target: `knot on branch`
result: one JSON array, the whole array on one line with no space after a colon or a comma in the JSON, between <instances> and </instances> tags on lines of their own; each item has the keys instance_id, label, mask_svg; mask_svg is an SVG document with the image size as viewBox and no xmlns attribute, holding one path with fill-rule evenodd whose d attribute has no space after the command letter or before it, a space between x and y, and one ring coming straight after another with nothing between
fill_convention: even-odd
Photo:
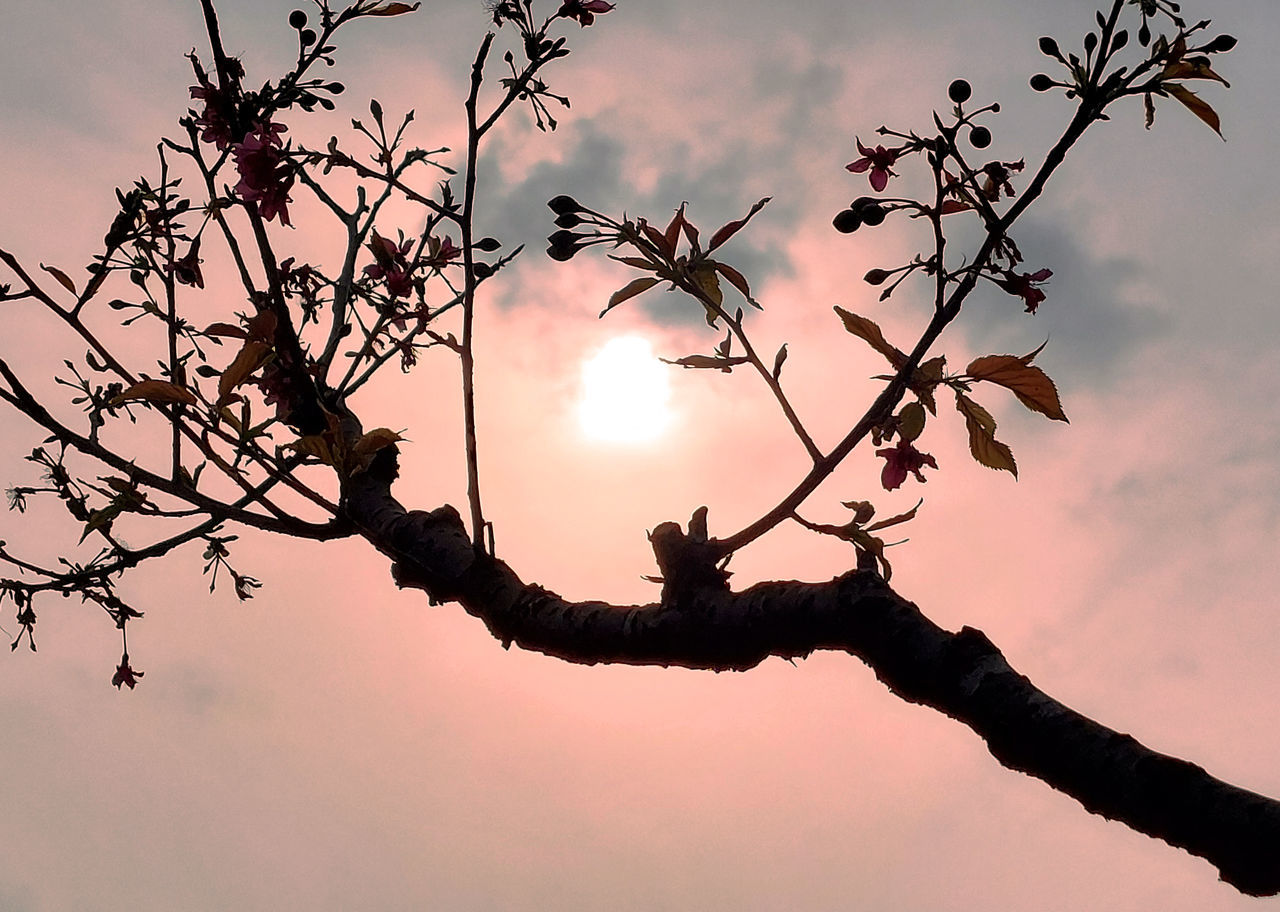
<instances>
[{"instance_id":1,"label":"knot on branch","mask_svg":"<svg viewBox=\"0 0 1280 912\"><path fill-rule=\"evenodd\" d=\"M475 563L476 553L458 511L448 504L429 512L414 510L405 515L392 536L392 543L397 559L392 567L393 579L400 588L418 588L427 592L432 605L456 599L463 591L463 580Z\"/></svg>"},{"instance_id":2,"label":"knot on branch","mask_svg":"<svg viewBox=\"0 0 1280 912\"><path fill-rule=\"evenodd\" d=\"M704 505L696 510L690 520L687 535L677 523L669 521L658 524L648 535L661 573L661 577L647 577L653 581L663 583L662 602L669 605L690 603L694 595L708 589L723 591L728 589L727 579L731 574L723 568L729 560L715 541L708 539L706 519L707 509Z\"/></svg>"}]
</instances>

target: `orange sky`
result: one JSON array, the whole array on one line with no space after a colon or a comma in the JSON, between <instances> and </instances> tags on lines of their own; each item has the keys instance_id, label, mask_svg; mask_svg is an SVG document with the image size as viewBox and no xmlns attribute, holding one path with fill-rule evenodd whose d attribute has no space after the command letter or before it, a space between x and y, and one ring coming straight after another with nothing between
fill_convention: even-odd
<instances>
[{"instance_id":1,"label":"orange sky","mask_svg":"<svg viewBox=\"0 0 1280 912\"><path fill-rule=\"evenodd\" d=\"M573 666L501 646L461 611L394 589L385 560L353 541L322 546L244 534L235 563L266 583L251 603L208 592L197 550L137 572L124 586L147 619L130 627L130 653L147 677L133 693L108 686L120 645L107 619L71 602L40 605L39 648L0 659L0 774L7 785L0 832L0 909L837 909L1254 910L1203 862L1095 817L1040 783L1001 769L967 728L894 698L848 656L820 654L794 667L776 659L745 675ZM1222 115L1227 144L1168 101L1148 134L1136 104L1086 138L1017 234L1031 267L1055 270L1037 318L1003 293L976 295L945 348L955 366L980 353L1029 351L1050 338L1038 362L1060 383L1070 427L1024 415L1011 397L984 396L1021 465L1020 481L973 464L949 404L926 434L940 470L889 495L878 487L879 459L858 453L804 509L815 521L841 521L840 500L872 498L886 515L926 501L893 557L895 587L942 625L982 627L1017 669L1072 707L1239 785L1280 796L1275 544L1280 520L1277 318L1270 270L1279 246L1273 53L1280 22L1270 0L1224 0L1203 11L1242 42L1218 67L1234 85L1203 90ZM549 137L516 113L486 153L483 228L528 251L482 303L479 333L482 472L499 554L523 574L569 596L634 601L656 597L646 530L708 504L712 534L731 532L771 507L806 463L773 404L751 377L671 369L673 425L657 442L626 446L588 439L576 422L583 361L614 336L642 333L665 358L709 351L721 338L660 289L597 320L609 294L633 276L593 251L560 265L542 255L552 195L570 191L596 208L663 219L684 199L704 235L766 194L775 200L725 251L766 307L749 325L761 351L787 342L786 387L822 444L839 438L883 365L835 319L834 303L874 317L902 347L928 314L908 286L883 305L859 277L909 260L923 241L917 227L897 220L844 237L829 220L868 184L842 168L881 123L923 129L956 75L1002 106L992 157L1035 160L1068 115L1064 101L1027 90L1025 77L1046 67L1034 38L1051 31L1065 44L1089 23L1092 6L988 1L962 13L944 2L815 2L800 12L771 2L624 2L590 29L570 31L574 53L548 79L574 101ZM195 3L77 2L7 10L0 60L0 247L77 273L113 216L112 188L152 169L155 142L187 105L185 50L202 46ZM294 134L319 143L376 95L389 112L413 107L422 146L459 145L460 87L486 20L478 2L360 24L338 53L346 108L317 126L289 120ZM412 508L465 503L453 368L443 362L388 381L359 404L366 424L408 428L397 495ZM790 526L734 558L735 585L766 578L826 579L850 566L846 547ZM222 7L227 44L260 82L289 54L288 3L240 1ZM24 301L0 311L0 353L37 379L80 350ZM0 539L47 554L79 536L41 513L0 515ZM4 484L31 483L26 454L42 437L17 415L0 413ZM320 255L333 239L299 218L297 231L277 230L282 249ZM194 305L203 316L244 306L215 292Z\"/></svg>"}]
</instances>

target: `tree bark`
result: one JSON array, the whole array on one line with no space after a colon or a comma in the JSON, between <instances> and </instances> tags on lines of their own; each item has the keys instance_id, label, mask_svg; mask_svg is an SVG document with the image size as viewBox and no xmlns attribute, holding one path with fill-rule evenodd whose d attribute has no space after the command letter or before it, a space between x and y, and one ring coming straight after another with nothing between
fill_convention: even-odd
<instances>
[{"instance_id":1,"label":"tree bark","mask_svg":"<svg viewBox=\"0 0 1280 912\"><path fill-rule=\"evenodd\" d=\"M457 601L506 646L516 645L575 663L621 663L739 671L752 668L769 656L804 657L817 650L842 650L863 660L891 691L907 701L929 706L972 728L1004 766L1036 777L1077 800L1088 810L1204 858L1217 867L1223 880L1247 895L1280 894L1280 802L1222 782L1194 764L1159 753L1068 708L1039 690L1016 670L980 630L964 626L957 634L937 626L870 568L860 568L823 583L765 582L736 593L712 582L678 591L665 586L662 602L619 606L597 601L571 602L540 586L523 582L506 563L475 548L459 515L450 505L429 512L406 510L391 494L396 458L388 448L369 470L348 481L343 504L368 541L392 559L396 583L425 590L433 602Z\"/></svg>"}]
</instances>

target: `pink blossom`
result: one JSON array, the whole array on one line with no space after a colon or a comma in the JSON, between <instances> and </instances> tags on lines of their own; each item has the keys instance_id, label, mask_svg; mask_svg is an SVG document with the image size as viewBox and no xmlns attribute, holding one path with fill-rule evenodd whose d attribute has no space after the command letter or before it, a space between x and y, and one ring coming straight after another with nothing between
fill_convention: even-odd
<instances>
[{"instance_id":1,"label":"pink blossom","mask_svg":"<svg viewBox=\"0 0 1280 912\"><path fill-rule=\"evenodd\" d=\"M870 149L856 139L857 149L863 157L847 165L847 170L856 173L867 172L870 168L869 183L876 192L885 190L889 176L897 176L892 167L901 154L901 149L886 149L882 144Z\"/></svg>"},{"instance_id":2,"label":"pink blossom","mask_svg":"<svg viewBox=\"0 0 1280 912\"><path fill-rule=\"evenodd\" d=\"M1021 297L1025 304L1026 313L1035 313L1038 307L1046 298L1045 293L1038 287L1038 283L1042 283L1052 276L1052 271L1046 267L1034 273L1026 274L1019 274L1009 270L1004 271L1001 276L992 280L1009 293Z\"/></svg>"},{"instance_id":3,"label":"pink blossom","mask_svg":"<svg viewBox=\"0 0 1280 912\"><path fill-rule=\"evenodd\" d=\"M286 205L293 200L287 195L295 179L293 166L280 136L287 128L283 125L268 122L260 125L232 149L241 179L234 189L243 200L257 204L259 214L269 222L278 215L282 224L291 225Z\"/></svg>"},{"instance_id":4,"label":"pink blossom","mask_svg":"<svg viewBox=\"0 0 1280 912\"><path fill-rule=\"evenodd\" d=\"M557 17L572 18L579 22L582 27L593 25L595 16L607 13L615 8L615 4L599 0L565 0L557 13Z\"/></svg>"},{"instance_id":5,"label":"pink blossom","mask_svg":"<svg viewBox=\"0 0 1280 912\"><path fill-rule=\"evenodd\" d=\"M917 480L923 483L926 479L921 472L922 467L938 468L936 461L932 455L918 451L911 442L900 440L895 447L877 450L876 455L886 459L881 478L883 487L887 490L893 490L901 486L911 472Z\"/></svg>"}]
</instances>

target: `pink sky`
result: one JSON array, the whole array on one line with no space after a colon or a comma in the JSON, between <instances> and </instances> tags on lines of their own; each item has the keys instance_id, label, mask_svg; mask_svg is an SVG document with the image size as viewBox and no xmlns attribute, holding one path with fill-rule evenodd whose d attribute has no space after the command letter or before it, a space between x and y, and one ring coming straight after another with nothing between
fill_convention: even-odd
<instances>
[{"instance_id":1,"label":"pink sky","mask_svg":"<svg viewBox=\"0 0 1280 912\"><path fill-rule=\"evenodd\" d=\"M1201 861L1094 816L1037 781L1003 770L967 728L891 696L860 662L822 653L794 667L775 659L742 676L568 664L501 646L461 611L394 588L386 561L356 541L318 546L245 533L234 557L266 585L250 603L208 591L196 550L136 572L124 587L147 618L130 628L130 654L147 676L133 693L108 686L120 646L107 618L71 602L40 606L39 652L0 657L1 910L165 909L732 910L809 909L1253 910ZM949 404L927 434L940 471L891 495L878 488L879 459L857 453L803 510L812 520L841 521L840 499L873 498L886 515L926 501L893 557L895 586L941 625L981 627L1021 672L1076 709L1238 785L1280 797L1280 647L1273 594L1280 588L1280 419L1272 263L1280 247L1274 54L1280 22L1271 0L1224 0L1187 8L1242 39L1219 68L1234 88L1206 87L1229 143L1165 101L1149 134L1135 105L1085 139L1017 236L1032 267L1056 271L1037 318L1000 293L975 297L944 349L954 367L981 353L1029 351L1050 337L1039 363L1059 382L1071 426L1025 417L1011 397L984 396L1021 465L1020 481L975 465ZM571 31L574 53L548 80L574 100L555 135L539 135L524 114L513 115L486 157L490 205L484 229L528 251L483 303L479 334L482 472L499 554L525 576L572 597L644 602L657 596L645 530L708 504L712 534L731 532L772 506L806 462L771 401L751 378L672 369L673 429L651 445L600 444L583 436L574 416L582 361L615 335L643 333L666 358L708 351L720 338L660 289L597 321L608 295L633 276L596 255L557 265L541 254L552 221L544 201L566 191L597 207L663 219L682 199L705 234L767 194L775 200L727 250L766 307L750 326L762 351L788 343L787 389L823 444L838 439L883 367L831 314L835 303L875 318L901 346L928 316L909 286L884 305L859 277L907 261L923 243L916 227L896 221L846 238L829 221L868 185L842 168L881 123L924 130L956 75L1002 106L993 156L1034 161L1068 115L1065 102L1029 91L1040 33L1072 41L1091 20L1092 6L991 1L964 10L936 1L806 4L625 2L590 29ZM7 10L0 55L0 247L77 274L114 214L111 189L153 170L154 143L187 105L184 51L203 47L196 3L76 2ZM313 141L363 115L372 93L389 112L415 108L421 146L459 145L460 88L486 20L480 3L457 2L351 28L333 75L350 86L338 113L320 126L289 122ZM367 426L408 428L399 498L422 509L465 502L454 370L444 362L389 381L358 404ZM734 558L735 585L768 578L826 579L850 567L848 548L790 526ZM274 76L289 54L288 3L239 1L221 7L228 50L244 53L250 83ZM35 378L81 350L24 301L0 311L0 354ZM79 533L39 512L0 515L0 538L40 554L71 547ZM13 412L0 414L4 486L34 480L22 456L44 436ZM332 250L332 239L303 222L279 242L305 252ZM192 306L225 319L244 304L212 294Z\"/></svg>"}]
</instances>

